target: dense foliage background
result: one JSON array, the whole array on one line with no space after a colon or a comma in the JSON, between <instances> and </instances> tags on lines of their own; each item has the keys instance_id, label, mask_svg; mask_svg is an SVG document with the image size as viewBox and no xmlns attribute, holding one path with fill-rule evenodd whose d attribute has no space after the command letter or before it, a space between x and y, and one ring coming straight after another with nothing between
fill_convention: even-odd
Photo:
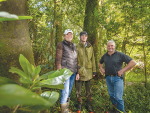
<instances>
[{"instance_id":1,"label":"dense foliage background","mask_svg":"<svg viewBox=\"0 0 150 113\"><path fill-rule=\"evenodd\" d=\"M96 45L95 53L97 64L102 55L107 51L106 44L108 40L113 39L116 43L116 49L125 53L133 58L138 63L136 68L130 72L125 73L129 82L133 80L131 79L136 77L138 81L146 82L149 77L147 76L150 74L149 69L150 65L149 61L150 55L149 56L150 44L150 36L149 32L150 28L149 26L150 24L149 20L150 8L149 10L150 3L149 1L131 0L111 0L107 1L103 0L94 0L97 2L92 1L90 4L92 5L87 5L91 0L74 0L70 1L64 0L56 0L52 1L46 0L28 0L28 14L34 18L29 21L29 25L30 35L32 42L33 49L35 61L35 64L40 64L48 62L52 62L49 64L49 68L54 68L53 61L51 60L55 58L55 50L58 43L63 40L63 33L65 29L72 29L74 33L74 37L73 42L78 44L79 40L79 33L83 30L89 30L92 32L97 33L96 36L91 36L92 33L89 34L90 36L88 40L95 46ZM91 24L95 24L92 26L96 26L96 29L92 29L88 28ZM91 9L91 12L85 11L87 9ZM128 76L131 76L129 81ZM88 15L89 12L92 15ZM96 30L96 32L93 31Z\"/></svg>"},{"instance_id":2,"label":"dense foliage background","mask_svg":"<svg viewBox=\"0 0 150 113\"><path fill-rule=\"evenodd\" d=\"M93 35L90 34L89 41L95 46L95 50L96 62L97 64L103 54L107 51L106 44L108 40L113 39L116 43L116 49L125 53L133 58L137 63L136 67L130 71L125 73L125 81L126 85L132 83L138 84L134 86L127 86L125 89L125 95L124 95L126 111L136 113L146 113L150 112L150 107L148 107L150 104L148 101L150 100L149 94L149 89L143 87L147 86L150 79L150 52L149 54L150 46L150 33L149 35L150 27L150 22L149 18L150 10L150 1L132 0L96 0L92 1L88 0L53 0L55 1L39 0L41 1L35 0L37 1L29 1L29 15L35 18L29 22L30 34L33 46L35 60L36 64L42 64L47 65L49 69L54 69L54 65L52 61L55 57L55 50L57 43L63 40L63 33L65 29L72 29L74 33L74 37L73 42L78 44L79 40L79 34L82 30L97 33ZM110 103L108 95L105 84L105 82L100 82L99 77L103 79L97 66L97 76L93 82L93 88L92 86L93 94L94 108L96 113L103 112L110 107ZM73 100L76 100L75 93L75 88L72 92L72 105L70 109L74 112L76 110L75 105L77 104ZM131 91L135 91L134 95ZM59 103L55 106L59 107ZM87 9L92 10L87 12ZM144 92L139 90L142 89L144 90ZM143 98L147 98L144 101ZM136 109L140 107L142 109ZM95 27L93 29L92 25ZM139 103L139 98L141 99ZM143 106L147 106L146 108Z\"/></svg>"}]
</instances>

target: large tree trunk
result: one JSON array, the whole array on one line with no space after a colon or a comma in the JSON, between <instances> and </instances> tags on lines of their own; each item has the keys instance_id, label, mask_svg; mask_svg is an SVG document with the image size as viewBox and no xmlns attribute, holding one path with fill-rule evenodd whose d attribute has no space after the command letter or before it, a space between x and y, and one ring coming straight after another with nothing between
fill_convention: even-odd
<instances>
[{"instance_id":1,"label":"large tree trunk","mask_svg":"<svg viewBox=\"0 0 150 113\"><path fill-rule=\"evenodd\" d=\"M87 31L88 35L88 40L92 45L94 49L95 57L95 59L97 70L98 73L98 64L97 53L96 55L97 51L97 45L98 47L97 42L98 32L97 30L98 26L97 26L98 24L96 18L95 11L99 10L98 9L99 4L98 0L86 0L86 4L85 15L86 15L84 21L84 30Z\"/></svg>"},{"instance_id":2,"label":"large tree trunk","mask_svg":"<svg viewBox=\"0 0 150 113\"><path fill-rule=\"evenodd\" d=\"M27 20L19 20L15 21L7 21L0 23L0 41L4 43L6 45L1 47L0 48L0 76L6 77L12 79L16 82L19 83L19 76L15 74L10 73L9 71L10 67L14 67L21 68L19 62L19 55L22 54L28 59L30 63L34 64L33 52L32 50L31 43L29 35L28 25ZM25 16L27 13L27 0L6 0L8 1L1 2L0 9L0 11L6 11L12 14L15 14L19 16Z\"/></svg>"}]
</instances>

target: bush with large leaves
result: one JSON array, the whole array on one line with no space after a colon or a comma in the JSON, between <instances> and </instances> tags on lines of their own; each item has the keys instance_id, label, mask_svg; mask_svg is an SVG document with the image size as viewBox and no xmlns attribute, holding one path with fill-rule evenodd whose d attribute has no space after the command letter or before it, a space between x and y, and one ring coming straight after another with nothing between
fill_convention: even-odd
<instances>
[{"instance_id":1,"label":"bush with large leaves","mask_svg":"<svg viewBox=\"0 0 150 113\"><path fill-rule=\"evenodd\" d=\"M4 77L0 77L0 106L19 106L21 105L20 109L24 109L36 110L40 110L48 108L54 104L58 99L60 94L54 91L46 91L42 93L39 95L34 92L37 88L38 89L42 87L51 88L63 89L64 87L63 82L67 79L72 75L72 72L68 69L62 69L49 72L40 76L39 75L41 68L40 66L35 67L31 64L29 62L22 54L20 54L19 61L23 71L14 67L11 67L11 69L9 71L13 73L17 73L20 77L20 80L19 80L22 84L22 86L20 86L10 79Z\"/></svg>"}]
</instances>

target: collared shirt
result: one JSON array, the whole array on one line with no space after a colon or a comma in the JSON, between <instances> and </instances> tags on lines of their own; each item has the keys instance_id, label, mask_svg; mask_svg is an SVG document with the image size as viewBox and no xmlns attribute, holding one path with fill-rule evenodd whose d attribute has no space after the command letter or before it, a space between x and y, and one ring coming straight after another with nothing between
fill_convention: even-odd
<instances>
[{"instance_id":1,"label":"collared shirt","mask_svg":"<svg viewBox=\"0 0 150 113\"><path fill-rule=\"evenodd\" d=\"M87 45L87 41L85 44L85 48Z\"/></svg>"},{"instance_id":2,"label":"collared shirt","mask_svg":"<svg viewBox=\"0 0 150 113\"><path fill-rule=\"evenodd\" d=\"M132 58L121 52L116 51L110 56L108 53L108 52L103 55L99 62L101 63L99 64L103 64L104 62L105 66L105 76L110 75L117 75L119 70L123 69L122 68L123 62L127 63L128 64L132 59Z\"/></svg>"}]
</instances>

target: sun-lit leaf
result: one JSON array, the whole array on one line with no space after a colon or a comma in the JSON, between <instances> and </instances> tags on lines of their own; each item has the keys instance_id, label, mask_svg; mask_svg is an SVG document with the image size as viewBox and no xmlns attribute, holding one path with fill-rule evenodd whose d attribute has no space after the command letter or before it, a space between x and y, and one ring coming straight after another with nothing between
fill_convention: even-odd
<instances>
[{"instance_id":1,"label":"sun-lit leaf","mask_svg":"<svg viewBox=\"0 0 150 113\"><path fill-rule=\"evenodd\" d=\"M31 64L30 63L31 69L30 73L33 78L35 78L35 67Z\"/></svg>"},{"instance_id":2,"label":"sun-lit leaf","mask_svg":"<svg viewBox=\"0 0 150 113\"><path fill-rule=\"evenodd\" d=\"M25 73L21 70L13 67L12 66L10 70L9 68L9 72L16 73L20 76L20 80L18 80L22 83L30 83L31 84L32 83L32 79Z\"/></svg>"},{"instance_id":3,"label":"sun-lit leaf","mask_svg":"<svg viewBox=\"0 0 150 113\"><path fill-rule=\"evenodd\" d=\"M45 74L41 75L38 79L38 81L42 79L47 79L49 75L50 75L56 71L55 69L55 71L51 71Z\"/></svg>"},{"instance_id":4,"label":"sun-lit leaf","mask_svg":"<svg viewBox=\"0 0 150 113\"><path fill-rule=\"evenodd\" d=\"M39 66L38 65L35 69L35 77L36 79L39 74L41 70L41 67Z\"/></svg>"},{"instance_id":5,"label":"sun-lit leaf","mask_svg":"<svg viewBox=\"0 0 150 113\"><path fill-rule=\"evenodd\" d=\"M72 73L69 69L63 68L65 69L60 69L60 71L58 70L54 72L53 73L48 75L48 79L47 80L43 80L41 81L37 84L38 86L43 85L47 85L51 86L52 85L56 85L63 84L65 80L67 80L72 74Z\"/></svg>"},{"instance_id":6,"label":"sun-lit leaf","mask_svg":"<svg viewBox=\"0 0 150 113\"><path fill-rule=\"evenodd\" d=\"M25 73L21 70L14 67L11 67L11 69L9 69L9 72L16 73L21 77L27 79L29 78L27 74L26 76L26 73Z\"/></svg>"},{"instance_id":7,"label":"sun-lit leaf","mask_svg":"<svg viewBox=\"0 0 150 113\"><path fill-rule=\"evenodd\" d=\"M68 69L67 68L63 68L63 69L58 70L53 73L49 75L48 74L48 79L54 78L55 77L59 77L61 74L62 78L65 76L65 80L69 78L73 73Z\"/></svg>"},{"instance_id":8,"label":"sun-lit leaf","mask_svg":"<svg viewBox=\"0 0 150 113\"><path fill-rule=\"evenodd\" d=\"M33 71L32 67L33 68L29 61L21 54L20 53L19 61L22 68L25 73L28 77L32 78L32 74L33 72L32 69Z\"/></svg>"},{"instance_id":9,"label":"sun-lit leaf","mask_svg":"<svg viewBox=\"0 0 150 113\"><path fill-rule=\"evenodd\" d=\"M51 104L53 104L57 101L59 97L59 93L58 93L54 91L50 92L52 91L47 91L43 93L40 95L40 96L47 100L51 102Z\"/></svg>"},{"instance_id":10,"label":"sun-lit leaf","mask_svg":"<svg viewBox=\"0 0 150 113\"><path fill-rule=\"evenodd\" d=\"M0 17L0 22L5 21L9 21L18 20L31 19L33 18L30 16L18 16L18 19L12 18Z\"/></svg>"},{"instance_id":11,"label":"sun-lit leaf","mask_svg":"<svg viewBox=\"0 0 150 113\"><path fill-rule=\"evenodd\" d=\"M28 90L29 89L26 89L18 85L14 84L7 84L5 85L1 85L0 88L0 106L6 105L9 106L14 106L19 104L20 105L28 105L33 106L31 105L38 106L42 106L42 108L41 109L50 107L51 106L53 105L48 101L41 97L37 94Z\"/></svg>"},{"instance_id":12,"label":"sun-lit leaf","mask_svg":"<svg viewBox=\"0 0 150 113\"><path fill-rule=\"evenodd\" d=\"M22 83L24 83L33 84L33 83L32 79L28 78L30 79L21 78L18 80Z\"/></svg>"}]
</instances>

